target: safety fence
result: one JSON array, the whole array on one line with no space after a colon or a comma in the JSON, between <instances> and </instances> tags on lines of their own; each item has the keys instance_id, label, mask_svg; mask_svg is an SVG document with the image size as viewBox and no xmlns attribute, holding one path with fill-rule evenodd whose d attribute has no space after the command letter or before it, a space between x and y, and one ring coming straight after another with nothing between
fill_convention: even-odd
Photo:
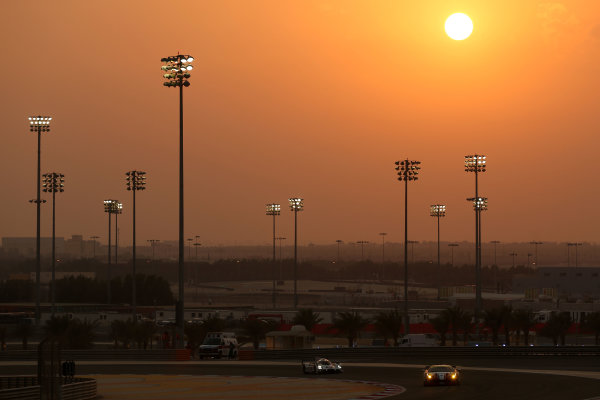
<instances>
[{"instance_id":1,"label":"safety fence","mask_svg":"<svg viewBox=\"0 0 600 400\"><path fill-rule=\"evenodd\" d=\"M26 400L35 400L40 399L41 389L36 376L2 376L0 379L0 400L11 400L15 399ZM82 400L95 399L97 396L97 383L95 379L91 378L63 378L61 384L62 393L61 400Z\"/></svg>"}]
</instances>

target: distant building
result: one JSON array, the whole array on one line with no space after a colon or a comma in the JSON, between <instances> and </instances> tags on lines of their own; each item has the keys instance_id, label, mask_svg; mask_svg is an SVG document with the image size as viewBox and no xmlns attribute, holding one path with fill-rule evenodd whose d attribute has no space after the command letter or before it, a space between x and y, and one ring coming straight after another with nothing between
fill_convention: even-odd
<instances>
[{"instance_id":1,"label":"distant building","mask_svg":"<svg viewBox=\"0 0 600 400\"><path fill-rule=\"evenodd\" d=\"M576 296L587 296L595 298L600 297L600 267L541 267L536 270L535 275L527 276L515 276L513 279L513 293L532 293L547 294L551 295L555 293Z\"/></svg>"},{"instance_id":2,"label":"distant building","mask_svg":"<svg viewBox=\"0 0 600 400\"><path fill-rule=\"evenodd\" d=\"M17 254L26 257L30 257L32 258L36 256L36 237L2 237L2 246L5 254ZM41 255L46 256L51 255L52 245L52 237L40 237L40 251ZM55 241L56 251L58 255L64 250L64 237L56 237Z\"/></svg>"}]
</instances>

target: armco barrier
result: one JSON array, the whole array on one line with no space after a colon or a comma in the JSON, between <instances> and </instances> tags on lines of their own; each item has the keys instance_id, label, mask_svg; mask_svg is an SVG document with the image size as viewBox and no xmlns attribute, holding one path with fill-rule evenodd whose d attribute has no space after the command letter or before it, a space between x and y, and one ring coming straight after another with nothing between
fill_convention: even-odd
<instances>
[{"instance_id":1,"label":"armco barrier","mask_svg":"<svg viewBox=\"0 0 600 400\"><path fill-rule=\"evenodd\" d=\"M85 361L118 360L176 361L180 361L189 360L190 356L189 350L185 349L180 350L174 349L154 349L150 350L136 349L114 349L102 350L90 349L88 350L61 350L61 356L63 360ZM0 351L0 361L37 361L38 353L34 350L11 350L7 351Z\"/></svg>"},{"instance_id":2,"label":"armco barrier","mask_svg":"<svg viewBox=\"0 0 600 400\"><path fill-rule=\"evenodd\" d=\"M0 378L0 400L11 400L15 399L26 400L36 400L40 398L40 387L37 383L37 376L4 376ZM91 378L73 378L62 384L62 400L90 400L97 398L97 383L95 379Z\"/></svg>"},{"instance_id":3,"label":"armco barrier","mask_svg":"<svg viewBox=\"0 0 600 400\"><path fill-rule=\"evenodd\" d=\"M572 357L579 357L583 356L594 357L600 356L600 347L596 346L537 346L533 347L517 346L509 347L373 347L339 348L277 350L265 350L251 351L253 359L260 360L296 360L314 357L324 357L340 361L358 361L395 362L404 361L408 358L414 357L423 358L427 357L472 358L537 357L553 356Z\"/></svg>"}]
</instances>

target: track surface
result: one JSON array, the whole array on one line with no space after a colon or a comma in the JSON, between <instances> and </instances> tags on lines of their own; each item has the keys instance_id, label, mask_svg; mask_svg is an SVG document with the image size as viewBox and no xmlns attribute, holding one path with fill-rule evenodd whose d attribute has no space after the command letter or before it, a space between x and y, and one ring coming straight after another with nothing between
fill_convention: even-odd
<instances>
[{"instance_id":1,"label":"track surface","mask_svg":"<svg viewBox=\"0 0 600 400\"><path fill-rule=\"evenodd\" d=\"M261 376L307 377L314 379L341 379L363 381L372 381L400 385L406 388L406 392L389 398L394 400L425 399L511 399L578 400L600 398L600 379L592 379L559 375L535 374L516 372L503 372L480 370L473 366L465 367L463 371L463 384L458 387L422 387L422 369L413 367L398 367L393 365L361 364L349 364L345 366L345 372L340 375L317 376L303 375L299 364L237 362L215 361L211 362L163 363L87 363L81 362L77 367L77 374L143 374L194 375ZM35 374L35 365L17 365L9 366L4 364L0 366L0 375L17 374ZM575 362L563 369L596 371L600 369L598 360L586 360L580 368L575 368ZM555 359L536 362L537 368L544 368L545 364L562 364ZM484 363L487 368L498 367L495 362L489 360Z\"/></svg>"}]
</instances>

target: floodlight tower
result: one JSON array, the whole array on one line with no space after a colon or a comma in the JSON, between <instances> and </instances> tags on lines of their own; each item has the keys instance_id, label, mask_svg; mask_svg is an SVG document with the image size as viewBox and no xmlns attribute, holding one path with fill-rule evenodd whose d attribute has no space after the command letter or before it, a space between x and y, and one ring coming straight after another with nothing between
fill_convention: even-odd
<instances>
[{"instance_id":1,"label":"floodlight tower","mask_svg":"<svg viewBox=\"0 0 600 400\"><path fill-rule=\"evenodd\" d=\"M575 247L575 265L577 268L578 264L578 247L583 245L583 243L577 242L569 242L568 244L567 242L568 250L568 266L570 266L570 247Z\"/></svg>"},{"instance_id":2,"label":"floodlight tower","mask_svg":"<svg viewBox=\"0 0 600 400\"><path fill-rule=\"evenodd\" d=\"M518 254L519 253L517 253L513 251L513 252L510 253L509 256L512 256L512 265L513 269L514 269L516 265L515 260L515 259Z\"/></svg>"},{"instance_id":3,"label":"floodlight tower","mask_svg":"<svg viewBox=\"0 0 600 400\"><path fill-rule=\"evenodd\" d=\"M64 175L56 172L43 174L43 191L52 193L52 251L51 274L51 313L53 317L55 313L55 294L56 290L55 283L55 264L56 260L55 249L55 196L56 192L64 192Z\"/></svg>"},{"instance_id":4,"label":"floodlight tower","mask_svg":"<svg viewBox=\"0 0 600 400\"><path fill-rule=\"evenodd\" d=\"M298 304L297 285L297 216L298 212L303 211L304 206L302 198L296 197L288 198L290 210L294 212L294 308L297 308Z\"/></svg>"},{"instance_id":5,"label":"floodlight tower","mask_svg":"<svg viewBox=\"0 0 600 400\"><path fill-rule=\"evenodd\" d=\"M489 243L492 243L494 246L494 265L497 266L498 264L497 265L496 248L497 244L500 244L501 242L497 240L493 240Z\"/></svg>"},{"instance_id":6,"label":"floodlight tower","mask_svg":"<svg viewBox=\"0 0 600 400\"><path fill-rule=\"evenodd\" d=\"M167 87L179 87L179 115L180 135L179 158L179 253L178 270L179 276L179 280L178 301L176 307L176 323L178 328L179 338L178 347L183 348L184 322L184 195L183 162L183 88L189 86L190 71L194 68L191 64L194 60L191 55L179 55L167 57L160 59L164 64L161 68L164 72L163 77L167 80L162 84Z\"/></svg>"},{"instance_id":7,"label":"floodlight tower","mask_svg":"<svg viewBox=\"0 0 600 400\"><path fill-rule=\"evenodd\" d=\"M538 245L542 245L543 243L544 242L536 241L531 241L530 244L534 245L535 249L535 259L536 269L539 265L538 258Z\"/></svg>"},{"instance_id":8,"label":"floodlight tower","mask_svg":"<svg viewBox=\"0 0 600 400\"><path fill-rule=\"evenodd\" d=\"M146 190L146 172L137 170L132 170L127 172L126 173L126 189L132 192L133 206L133 214L132 223L133 227L132 242L132 320L135 324L137 320L136 311L136 192Z\"/></svg>"},{"instance_id":9,"label":"floodlight tower","mask_svg":"<svg viewBox=\"0 0 600 400\"><path fill-rule=\"evenodd\" d=\"M479 250L476 254L476 294L475 315L477 319L481 313L482 309L481 284L481 211L487 211L487 207L488 199L485 197L477 197L475 198L468 198L467 201L473 202L473 207L477 216L477 224L476 228L477 236L477 242L478 246L475 248ZM479 324L478 323L477 328L478 330Z\"/></svg>"},{"instance_id":10,"label":"floodlight tower","mask_svg":"<svg viewBox=\"0 0 600 400\"><path fill-rule=\"evenodd\" d=\"M486 171L486 155L472 154L474 155L468 155L464 157L465 172L473 172L475 176L475 199L479 199L478 188L478 174ZM479 208L475 207L475 259L476 281L480 281L481 267L481 248L479 228L480 226L479 222L480 214ZM477 327L479 326L478 321L480 315L479 314L481 310L481 288L479 284L476 284L476 303L475 316Z\"/></svg>"},{"instance_id":11,"label":"floodlight tower","mask_svg":"<svg viewBox=\"0 0 600 400\"><path fill-rule=\"evenodd\" d=\"M36 309L35 311L36 325L39 325L41 316L40 303L40 296L41 252L40 246L41 236L41 227L40 223L41 217L41 210L40 206L42 202L40 190L41 190L41 132L50 132L50 123L53 118L46 116L33 116L28 118L29 120L30 131L37 133L37 186L36 184L37 195L36 199L32 202L36 203L36 269Z\"/></svg>"},{"instance_id":12,"label":"floodlight tower","mask_svg":"<svg viewBox=\"0 0 600 400\"><path fill-rule=\"evenodd\" d=\"M149 242L151 244L152 252L152 260L155 261L155 251L156 243L157 243L161 240L155 239L148 239L147 242Z\"/></svg>"},{"instance_id":13,"label":"floodlight tower","mask_svg":"<svg viewBox=\"0 0 600 400\"><path fill-rule=\"evenodd\" d=\"M122 214L123 207L122 203L118 202L117 202L115 207L112 212L115 216L115 264L118 265L118 254L119 236L118 219L118 215Z\"/></svg>"},{"instance_id":14,"label":"floodlight tower","mask_svg":"<svg viewBox=\"0 0 600 400\"><path fill-rule=\"evenodd\" d=\"M430 205L430 216L438 218L437 219L437 240L438 262L438 267L440 267L440 217L445 217L446 211L446 206L441 204Z\"/></svg>"},{"instance_id":15,"label":"floodlight tower","mask_svg":"<svg viewBox=\"0 0 600 400\"><path fill-rule=\"evenodd\" d=\"M339 263L340 259L340 246L343 242L343 240L339 239L336 240L337 246L337 254L336 263Z\"/></svg>"},{"instance_id":16,"label":"floodlight tower","mask_svg":"<svg viewBox=\"0 0 600 400\"><path fill-rule=\"evenodd\" d=\"M404 303L405 325L405 334L409 334L409 329L408 298L408 253L407 249L408 241L407 215L408 205L408 182L418 180L418 175L420 168L420 161L406 159L404 160L395 162L398 178L397 179L405 182L405 203L404 201L405 209L404 227L405 232L404 249L404 265L405 269L404 280Z\"/></svg>"},{"instance_id":17,"label":"floodlight tower","mask_svg":"<svg viewBox=\"0 0 600 400\"><path fill-rule=\"evenodd\" d=\"M279 241L279 252L280 270L280 276L279 278L282 282L283 280L283 276L282 269L283 265L282 254L282 241L287 239L285 237L280 236L275 239Z\"/></svg>"},{"instance_id":18,"label":"floodlight tower","mask_svg":"<svg viewBox=\"0 0 600 400\"><path fill-rule=\"evenodd\" d=\"M280 215L281 205L274 203L266 204L266 216L273 216L273 249L272 253L273 261L273 265L272 270L273 268L272 296L273 308L277 307L276 306L276 271L275 267L276 263L276 216Z\"/></svg>"},{"instance_id":19,"label":"floodlight tower","mask_svg":"<svg viewBox=\"0 0 600 400\"><path fill-rule=\"evenodd\" d=\"M369 241L363 240L359 240L361 241L357 241L356 243L361 245L361 261L364 260L364 245L369 243Z\"/></svg>"},{"instance_id":20,"label":"floodlight tower","mask_svg":"<svg viewBox=\"0 0 600 400\"><path fill-rule=\"evenodd\" d=\"M385 232L380 232L379 234L382 238L382 265L381 280L383 280L385 275L385 236L388 234Z\"/></svg>"},{"instance_id":21,"label":"floodlight tower","mask_svg":"<svg viewBox=\"0 0 600 400\"><path fill-rule=\"evenodd\" d=\"M96 252L96 240L100 237L98 236L92 236L89 238L93 240L93 257L95 260Z\"/></svg>"},{"instance_id":22,"label":"floodlight tower","mask_svg":"<svg viewBox=\"0 0 600 400\"><path fill-rule=\"evenodd\" d=\"M111 215L116 213L119 208L118 207L119 202L116 200L109 199L104 201L104 210L108 215L108 254L107 277L107 304L111 304Z\"/></svg>"},{"instance_id":23,"label":"floodlight tower","mask_svg":"<svg viewBox=\"0 0 600 400\"><path fill-rule=\"evenodd\" d=\"M451 264L452 268L454 265L453 261L453 257L454 247L458 247L460 245L456 243L449 243L448 245L451 249Z\"/></svg>"}]
</instances>

